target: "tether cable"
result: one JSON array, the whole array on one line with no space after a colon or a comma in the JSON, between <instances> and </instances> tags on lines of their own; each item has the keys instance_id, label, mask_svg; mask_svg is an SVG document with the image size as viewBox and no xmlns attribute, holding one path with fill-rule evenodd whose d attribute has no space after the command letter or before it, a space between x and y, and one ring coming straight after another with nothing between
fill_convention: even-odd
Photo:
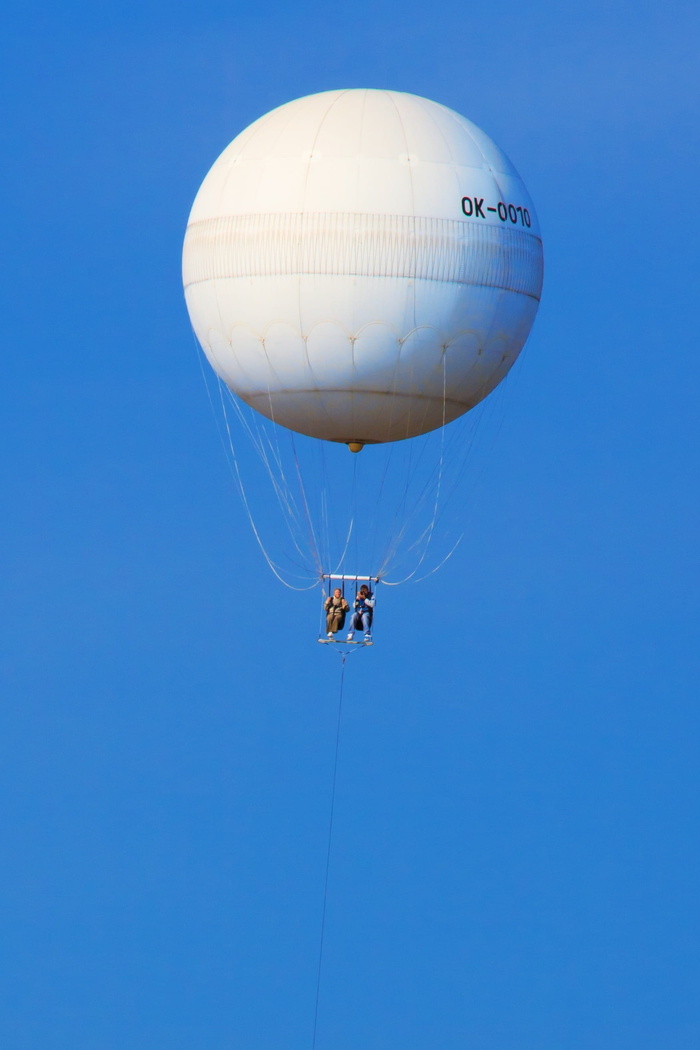
<instances>
[{"instance_id":1,"label":"tether cable","mask_svg":"<svg viewBox=\"0 0 700 1050\"><path fill-rule=\"evenodd\" d=\"M342 654L342 660L339 697L332 788L325 873L323 903L320 937L313 1031L312 1050L315 1050L316 1042L319 1000L323 953L328 888L335 801L339 747L343 694L343 689L346 658L346 654Z\"/></svg>"}]
</instances>

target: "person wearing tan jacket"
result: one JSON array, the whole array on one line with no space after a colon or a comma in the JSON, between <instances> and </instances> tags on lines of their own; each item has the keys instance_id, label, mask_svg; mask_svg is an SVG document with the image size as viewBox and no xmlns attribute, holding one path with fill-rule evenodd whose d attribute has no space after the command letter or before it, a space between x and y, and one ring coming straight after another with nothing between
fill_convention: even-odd
<instances>
[{"instance_id":1,"label":"person wearing tan jacket","mask_svg":"<svg viewBox=\"0 0 700 1050\"><path fill-rule=\"evenodd\" d=\"M336 588L332 596L329 596L324 603L324 608L326 612L326 627L328 639L331 639L336 632L344 628L346 615L350 608L349 604L342 594L340 588Z\"/></svg>"}]
</instances>

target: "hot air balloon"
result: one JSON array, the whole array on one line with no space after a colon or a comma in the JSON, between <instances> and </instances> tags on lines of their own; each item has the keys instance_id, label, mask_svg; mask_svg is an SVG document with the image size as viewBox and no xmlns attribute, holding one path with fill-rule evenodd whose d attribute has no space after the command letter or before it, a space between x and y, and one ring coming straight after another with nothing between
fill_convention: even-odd
<instances>
[{"instance_id":1,"label":"hot air balloon","mask_svg":"<svg viewBox=\"0 0 700 1050\"><path fill-rule=\"evenodd\" d=\"M257 120L234 139L212 166L194 201L184 242L183 273L186 302L193 328L211 366L230 391L276 425L317 440L345 444L357 452L365 446L404 441L444 427L483 400L507 374L527 339L539 304L543 271L542 246L536 213L525 186L507 157L483 131L455 111L416 95L386 90L355 89L327 91L286 103Z\"/></svg>"}]
</instances>

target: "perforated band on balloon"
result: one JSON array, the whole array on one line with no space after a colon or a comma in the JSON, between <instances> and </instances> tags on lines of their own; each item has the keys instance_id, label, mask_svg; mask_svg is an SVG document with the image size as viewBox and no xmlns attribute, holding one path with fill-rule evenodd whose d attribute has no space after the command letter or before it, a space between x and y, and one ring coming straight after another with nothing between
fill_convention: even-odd
<instances>
[{"instance_id":1,"label":"perforated band on balloon","mask_svg":"<svg viewBox=\"0 0 700 1050\"><path fill-rule=\"evenodd\" d=\"M465 221L415 216L307 212L301 213L231 215L191 223L186 232L183 272L184 287L210 280L298 274L408 278L489 287L523 294L539 301L543 276L541 238L523 230Z\"/></svg>"}]
</instances>

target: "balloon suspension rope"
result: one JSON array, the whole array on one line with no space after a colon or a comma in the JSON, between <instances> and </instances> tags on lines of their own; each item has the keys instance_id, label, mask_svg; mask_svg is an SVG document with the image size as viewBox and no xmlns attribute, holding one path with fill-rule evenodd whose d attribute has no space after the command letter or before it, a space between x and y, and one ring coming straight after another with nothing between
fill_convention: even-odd
<instances>
[{"instance_id":1,"label":"balloon suspension rope","mask_svg":"<svg viewBox=\"0 0 700 1050\"><path fill-rule=\"evenodd\" d=\"M325 872L323 903L320 937L314 1017L312 1050L315 1050L316 1044L317 1027L321 977L327 901L332 838L336 788L340 734L346 654L342 654L342 660L338 709L332 788Z\"/></svg>"}]
</instances>

